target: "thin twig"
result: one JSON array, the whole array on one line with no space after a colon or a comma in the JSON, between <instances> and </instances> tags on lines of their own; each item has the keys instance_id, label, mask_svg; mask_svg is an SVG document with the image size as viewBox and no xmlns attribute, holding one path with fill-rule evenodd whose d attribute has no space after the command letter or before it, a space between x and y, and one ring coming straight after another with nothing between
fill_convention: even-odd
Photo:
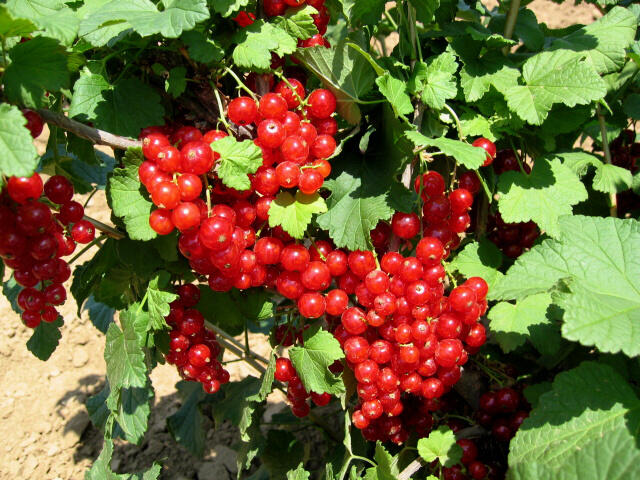
<instances>
[{"instance_id":1,"label":"thin twig","mask_svg":"<svg viewBox=\"0 0 640 480\"><path fill-rule=\"evenodd\" d=\"M520 0L511 0L511 4L508 12L503 36L508 39L511 39L514 32L520 6ZM502 51L504 55L507 55L509 51L509 46L504 47Z\"/></svg>"},{"instance_id":2,"label":"thin twig","mask_svg":"<svg viewBox=\"0 0 640 480\"><path fill-rule=\"evenodd\" d=\"M596 106L597 115L600 128L604 154L606 163L610 165L612 164L612 159L607 136L607 130L605 120L601 110L599 102ZM618 217L617 204L617 197L615 192L610 193L610 215L613 217Z\"/></svg>"},{"instance_id":3,"label":"thin twig","mask_svg":"<svg viewBox=\"0 0 640 480\"><path fill-rule=\"evenodd\" d=\"M95 144L108 146L114 149L120 149L125 150L131 147L141 147L142 143L140 141L112 134L108 132L94 128L71 119L62 114L56 113L46 109L39 109L37 112L45 121L65 130L73 133L79 137L86 139Z\"/></svg>"},{"instance_id":4,"label":"thin twig","mask_svg":"<svg viewBox=\"0 0 640 480\"><path fill-rule=\"evenodd\" d=\"M237 340L232 336L219 327L215 325L210 322L206 321L206 325L209 329L214 331L220 337L225 339L234 346L244 355L245 347L242 343ZM263 357L255 353L256 352L249 351L248 354L252 358L264 363L264 365L268 365L269 361Z\"/></svg>"},{"instance_id":5,"label":"thin twig","mask_svg":"<svg viewBox=\"0 0 640 480\"><path fill-rule=\"evenodd\" d=\"M106 234L106 235L116 239L121 239L125 238L125 234L120 231L93 218L84 214L83 219L93 224L96 229Z\"/></svg>"}]
</instances>

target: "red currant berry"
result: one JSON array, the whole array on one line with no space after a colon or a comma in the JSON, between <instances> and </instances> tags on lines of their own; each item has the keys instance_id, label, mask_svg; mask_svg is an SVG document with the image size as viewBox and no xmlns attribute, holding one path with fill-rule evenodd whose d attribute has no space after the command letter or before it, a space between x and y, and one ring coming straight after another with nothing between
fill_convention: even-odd
<instances>
[{"instance_id":1,"label":"red currant berry","mask_svg":"<svg viewBox=\"0 0 640 480\"><path fill-rule=\"evenodd\" d=\"M167 235L173 231L174 225L171 219L171 211L167 209L161 209L163 208L154 210L150 215L149 222L151 228L157 233L161 235Z\"/></svg>"},{"instance_id":2,"label":"red currant berry","mask_svg":"<svg viewBox=\"0 0 640 480\"><path fill-rule=\"evenodd\" d=\"M302 83L297 78L288 78L287 82L283 81L279 82L275 87L274 92L280 95L287 103L288 109L296 109L300 104L300 99L303 99L306 95L305 89Z\"/></svg>"},{"instance_id":3,"label":"red currant berry","mask_svg":"<svg viewBox=\"0 0 640 480\"><path fill-rule=\"evenodd\" d=\"M23 109L22 112L23 115L27 121L25 126L30 132L32 138L37 138L42 132L44 126L44 122L38 113L32 110L28 109Z\"/></svg>"},{"instance_id":4,"label":"red currant berry","mask_svg":"<svg viewBox=\"0 0 640 480\"><path fill-rule=\"evenodd\" d=\"M261 117L267 119L274 119L279 120L283 119L288 109L287 101L281 96L276 93L266 93L260 100L258 110Z\"/></svg>"},{"instance_id":5,"label":"red currant berry","mask_svg":"<svg viewBox=\"0 0 640 480\"><path fill-rule=\"evenodd\" d=\"M297 135L292 135L285 139L280 147L280 150L284 159L301 165L305 163L309 157L310 151L309 146L305 139Z\"/></svg>"},{"instance_id":6,"label":"red currant berry","mask_svg":"<svg viewBox=\"0 0 640 480\"><path fill-rule=\"evenodd\" d=\"M322 186L324 182L324 177L316 169L308 168L303 170L300 176L298 183L298 187L301 192L305 194L313 194L317 192Z\"/></svg>"},{"instance_id":7,"label":"red currant berry","mask_svg":"<svg viewBox=\"0 0 640 480\"><path fill-rule=\"evenodd\" d=\"M213 167L214 161L213 152L209 144L201 140L186 143L180 150L181 158L180 170L184 173L191 173L195 175L202 175L208 172Z\"/></svg>"},{"instance_id":8,"label":"red currant berry","mask_svg":"<svg viewBox=\"0 0 640 480\"><path fill-rule=\"evenodd\" d=\"M327 135L318 135L311 147L311 154L314 158L323 159L328 158L332 156L336 149L336 143L335 139L331 136Z\"/></svg>"},{"instance_id":9,"label":"red currant berry","mask_svg":"<svg viewBox=\"0 0 640 480\"><path fill-rule=\"evenodd\" d=\"M43 183L39 173L35 173L30 177L9 177L7 184L7 191L12 200L18 203L25 203L29 200L34 200L39 198L43 191Z\"/></svg>"},{"instance_id":10,"label":"red currant berry","mask_svg":"<svg viewBox=\"0 0 640 480\"><path fill-rule=\"evenodd\" d=\"M86 220L81 220L76 223L72 226L71 233L72 237L77 243L86 244L92 241L95 237L95 228L92 223Z\"/></svg>"},{"instance_id":11,"label":"red currant berry","mask_svg":"<svg viewBox=\"0 0 640 480\"><path fill-rule=\"evenodd\" d=\"M483 137L480 137L473 142L471 146L483 148L487 152L485 161L483 166L487 166L491 164L497 153L496 146L493 142Z\"/></svg>"},{"instance_id":12,"label":"red currant berry","mask_svg":"<svg viewBox=\"0 0 640 480\"><path fill-rule=\"evenodd\" d=\"M325 299L320 293L305 293L299 298L297 303L298 309L301 315L306 318L318 318L324 314L326 309L326 304Z\"/></svg>"},{"instance_id":13,"label":"red currant berry","mask_svg":"<svg viewBox=\"0 0 640 480\"><path fill-rule=\"evenodd\" d=\"M318 119L322 119L330 117L335 112L337 104L335 96L329 90L323 89L316 89L308 96L308 106L311 116Z\"/></svg>"},{"instance_id":14,"label":"red currant berry","mask_svg":"<svg viewBox=\"0 0 640 480\"><path fill-rule=\"evenodd\" d=\"M301 171L299 165L293 162L288 161L284 161L277 166L275 170L279 182L281 187L286 188L292 188L298 185L301 175Z\"/></svg>"},{"instance_id":15,"label":"red currant berry","mask_svg":"<svg viewBox=\"0 0 640 480\"><path fill-rule=\"evenodd\" d=\"M247 125L254 122L258 116L258 108L253 100L249 97L239 97L232 100L231 101L228 106L228 118L234 123L238 125Z\"/></svg>"},{"instance_id":16,"label":"red currant berry","mask_svg":"<svg viewBox=\"0 0 640 480\"><path fill-rule=\"evenodd\" d=\"M420 230L420 219L417 214L413 213L408 214L401 212L396 212L393 216L391 225L393 233L400 238L405 239L410 239L416 236Z\"/></svg>"},{"instance_id":17,"label":"red currant berry","mask_svg":"<svg viewBox=\"0 0 640 480\"><path fill-rule=\"evenodd\" d=\"M71 201L74 191L73 186L69 180L60 175L54 175L48 179L44 186L44 192L48 199L57 204L63 204Z\"/></svg>"}]
</instances>

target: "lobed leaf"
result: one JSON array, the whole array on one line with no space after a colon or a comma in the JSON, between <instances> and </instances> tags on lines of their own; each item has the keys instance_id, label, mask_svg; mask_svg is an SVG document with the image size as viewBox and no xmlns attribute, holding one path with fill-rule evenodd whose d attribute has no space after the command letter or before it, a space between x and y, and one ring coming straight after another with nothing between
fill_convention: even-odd
<instances>
[{"instance_id":1,"label":"lobed leaf","mask_svg":"<svg viewBox=\"0 0 640 480\"><path fill-rule=\"evenodd\" d=\"M281 226L288 234L297 239L303 239L305 234L314 214L327 212L327 206L323 198L317 193L311 195L307 195L297 191L295 197L286 191L281 191L274 199L269 209L269 227Z\"/></svg>"}]
</instances>

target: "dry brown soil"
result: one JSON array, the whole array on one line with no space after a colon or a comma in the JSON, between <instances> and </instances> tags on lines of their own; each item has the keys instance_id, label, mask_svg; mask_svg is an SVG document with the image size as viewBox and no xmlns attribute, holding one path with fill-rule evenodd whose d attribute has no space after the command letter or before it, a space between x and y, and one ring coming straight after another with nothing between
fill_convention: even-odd
<instances>
[{"instance_id":1,"label":"dry brown soil","mask_svg":"<svg viewBox=\"0 0 640 480\"><path fill-rule=\"evenodd\" d=\"M61 343L48 362L44 363L34 357L25 347L30 332L22 325L4 297L0 296L0 313L4 327L4 337L0 347L0 479L74 480L84 478L84 473L101 451L102 435L90 422L84 404L87 397L102 389L105 380L104 337L93 326L85 314L77 318L75 303L71 297L61 309L66 323L62 330ZM155 460L165 458L162 479L206 479L227 480L235 477L235 456L229 446L238 441L236 430L226 425L208 431L205 458L197 460L171 439L164 420L179 407L180 401L174 387L179 378L173 366L165 365L157 368L152 375L156 396L148 433L140 448L119 442L114 453L113 468L122 472L130 472L146 468ZM546 0L536 0L529 5L540 20L555 28L575 22L590 23L600 15L589 5L559 5ZM88 209L87 214L108 224L108 213L103 195L95 195ZM233 381L255 371L244 364L235 363L230 366ZM251 342L259 353L265 354L267 349L264 337L252 336ZM40 152L44 151L47 137L44 133L37 142ZM80 262L90 258L90 251Z\"/></svg>"}]
</instances>

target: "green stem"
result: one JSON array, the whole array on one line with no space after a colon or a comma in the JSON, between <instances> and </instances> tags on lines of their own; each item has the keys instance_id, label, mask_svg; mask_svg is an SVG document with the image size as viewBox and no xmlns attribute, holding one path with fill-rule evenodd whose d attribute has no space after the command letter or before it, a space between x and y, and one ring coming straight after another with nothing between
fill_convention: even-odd
<instances>
[{"instance_id":1,"label":"green stem","mask_svg":"<svg viewBox=\"0 0 640 480\"><path fill-rule=\"evenodd\" d=\"M481 184L489 202L490 204L492 199L492 195L490 190L484 179L481 175L479 171L476 170L475 172Z\"/></svg>"},{"instance_id":2,"label":"green stem","mask_svg":"<svg viewBox=\"0 0 640 480\"><path fill-rule=\"evenodd\" d=\"M293 87L289 81L283 73L279 71L274 71L273 73L288 86L291 91L298 102L300 107L304 107L306 104L305 100L298 94L297 90ZM306 120L306 111L307 110L303 109L303 114Z\"/></svg>"},{"instance_id":3,"label":"green stem","mask_svg":"<svg viewBox=\"0 0 640 480\"><path fill-rule=\"evenodd\" d=\"M233 70L232 70L228 67L224 67L224 71L232 76L238 85L238 86L244 90L245 90L257 103L258 99L254 92L246 86Z\"/></svg>"},{"instance_id":4,"label":"green stem","mask_svg":"<svg viewBox=\"0 0 640 480\"><path fill-rule=\"evenodd\" d=\"M84 203L83 208L86 209L90 201L97 192L99 190L96 188L94 188Z\"/></svg>"},{"instance_id":5,"label":"green stem","mask_svg":"<svg viewBox=\"0 0 640 480\"><path fill-rule=\"evenodd\" d=\"M421 62L423 61L423 57L421 49L420 41L416 31L416 12L414 7L410 3L408 6L408 19L410 28L410 32L412 39L412 41L415 45L415 49L417 52L419 61Z\"/></svg>"},{"instance_id":6,"label":"green stem","mask_svg":"<svg viewBox=\"0 0 640 480\"><path fill-rule=\"evenodd\" d=\"M392 27L396 30L398 30L398 25L387 10L385 10L384 13L385 18L391 23ZM398 8L397 5L396 3L396 8Z\"/></svg>"},{"instance_id":7,"label":"green stem","mask_svg":"<svg viewBox=\"0 0 640 480\"><path fill-rule=\"evenodd\" d=\"M131 60L131 61L127 63L115 80L113 84L119 83L118 82L128 70L129 69L131 65L135 64L135 63L142 53L144 52L151 41L150 39L145 42L145 43L138 51Z\"/></svg>"},{"instance_id":8,"label":"green stem","mask_svg":"<svg viewBox=\"0 0 640 480\"><path fill-rule=\"evenodd\" d=\"M219 91L215 85L211 82L210 81L211 86L213 89L216 99L220 115L219 114L219 118L227 130L228 131L232 130L231 129L230 125L226 119L224 112L224 108L222 102L219 92Z\"/></svg>"},{"instance_id":9,"label":"green stem","mask_svg":"<svg viewBox=\"0 0 640 480\"><path fill-rule=\"evenodd\" d=\"M352 457L350 457L354 460L359 460L370 464L371 466L376 467L377 467L377 464L371 460L365 457L360 456L356 455L352 455Z\"/></svg>"},{"instance_id":10,"label":"green stem","mask_svg":"<svg viewBox=\"0 0 640 480\"><path fill-rule=\"evenodd\" d=\"M607 130L605 120L601 110L599 102L596 106L596 110L601 134L601 138L603 146L603 150L605 158L606 163L610 165L612 164L612 159L607 136ZM617 204L617 197L615 192L610 193L610 215L613 217L618 217Z\"/></svg>"},{"instance_id":11,"label":"green stem","mask_svg":"<svg viewBox=\"0 0 640 480\"><path fill-rule=\"evenodd\" d=\"M90 243L85 246L73 257L67 262L70 266L72 264L85 253L91 248L97 244L99 244L105 237L106 239L106 235L100 235L92 240Z\"/></svg>"},{"instance_id":12,"label":"green stem","mask_svg":"<svg viewBox=\"0 0 640 480\"><path fill-rule=\"evenodd\" d=\"M456 124L456 127L458 132L458 136L460 140L461 141L465 141L465 137L462 132L461 124L459 118L454 110L446 103L444 103L444 106L449 112L453 117Z\"/></svg>"},{"instance_id":13,"label":"green stem","mask_svg":"<svg viewBox=\"0 0 640 480\"><path fill-rule=\"evenodd\" d=\"M526 171L524 170L522 161L518 153L512 138L510 137L509 136L509 141L517 161L521 172L525 175L527 175Z\"/></svg>"},{"instance_id":14,"label":"green stem","mask_svg":"<svg viewBox=\"0 0 640 480\"><path fill-rule=\"evenodd\" d=\"M504 33L504 38L511 39L514 32L520 6L520 0L511 0L510 7L507 16ZM509 47L504 47L502 51L504 55L507 55L509 51Z\"/></svg>"}]
</instances>

